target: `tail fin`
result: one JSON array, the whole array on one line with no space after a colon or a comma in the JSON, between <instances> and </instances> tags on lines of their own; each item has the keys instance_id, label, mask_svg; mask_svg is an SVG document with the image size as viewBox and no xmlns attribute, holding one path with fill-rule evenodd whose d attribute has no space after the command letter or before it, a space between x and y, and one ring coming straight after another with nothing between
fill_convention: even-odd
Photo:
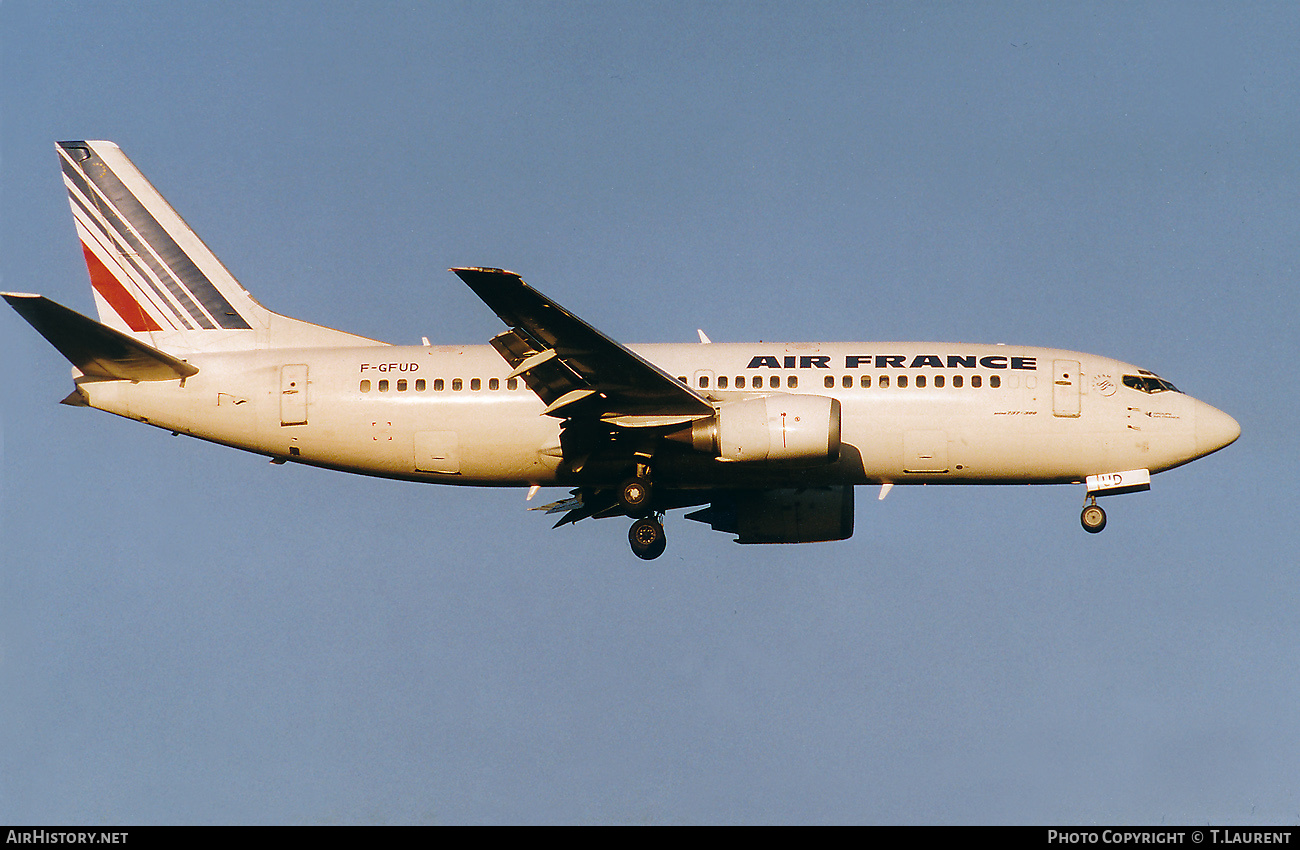
<instances>
[{"instance_id":1,"label":"tail fin","mask_svg":"<svg viewBox=\"0 0 1300 850\"><path fill-rule=\"evenodd\" d=\"M99 317L103 324L164 350L191 351L326 345L372 345L374 341L275 314L257 303L115 144L104 141L69 141L56 144L73 213L90 276Z\"/></svg>"}]
</instances>

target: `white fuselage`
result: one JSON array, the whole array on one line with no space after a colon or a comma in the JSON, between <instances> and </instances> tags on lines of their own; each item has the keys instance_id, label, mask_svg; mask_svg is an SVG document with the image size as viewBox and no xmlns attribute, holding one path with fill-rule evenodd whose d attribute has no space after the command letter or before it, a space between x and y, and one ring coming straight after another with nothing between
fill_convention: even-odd
<instances>
[{"instance_id":1,"label":"white fuselage","mask_svg":"<svg viewBox=\"0 0 1300 850\"><path fill-rule=\"evenodd\" d=\"M1148 489L1151 475L1228 446L1241 432L1235 421L1151 373L1111 359L1056 349L947 343L709 343L623 346L505 269L470 265L451 269L507 326L484 346L392 346L273 312L247 292L131 162L112 142L83 140L56 143L62 177L89 274L99 322L31 292L0 294L73 364L78 393L65 398L180 433L288 461L396 479L479 486L569 486L570 497L540 507L569 523L588 518L630 516L629 545L647 561L664 553L663 514L672 509L708 505L686 516L747 543L797 543L848 539L853 533L854 484L1086 483L1087 502L1079 521L1092 534L1107 524L1095 496Z\"/></svg>"},{"instance_id":2,"label":"white fuselage","mask_svg":"<svg viewBox=\"0 0 1300 850\"><path fill-rule=\"evenodd\" d=\"M1088 475L1133 469L1165 470L1215 450L1235 438L1236 422L1212 407L1177 391L1147 392L1124 384L1124 375L1151 374L1112 359L1058 349L943 343L738 344L632 345L631 350L719 404L775 393L831 396L841 402L842 445L838 461L799 467L770 463L730 462L688 451L661 463L655 474L674 488L699 488L886 483L1062 483L1082 481ZM92 406L164 428L276 458L377 476L452 484L504 486L568 484L561 470L560 420L542 414L544 406L489 345L269 349L194 355L188 359L200 372L182 381L82 381L81 392Z\"/></svg>"}]
</instances>

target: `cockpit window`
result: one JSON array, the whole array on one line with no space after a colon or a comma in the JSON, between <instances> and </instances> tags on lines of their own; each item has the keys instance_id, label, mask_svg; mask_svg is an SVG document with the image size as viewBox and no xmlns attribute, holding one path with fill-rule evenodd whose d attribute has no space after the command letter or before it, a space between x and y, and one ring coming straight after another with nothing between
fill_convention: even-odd
<instances>
[{"instance_id":1,"label":"cockpit window","mask_svg":"<svg viewBox=\"0 0 1300 850\"><path fill-rule=\"evenodd\" d=\"M1125 386L1150 394L1160 393L1166 391L1180 392L1173 384L1149 373L1139 375L1124 375L1122 380Z\"/></svg>"}]
</instances>

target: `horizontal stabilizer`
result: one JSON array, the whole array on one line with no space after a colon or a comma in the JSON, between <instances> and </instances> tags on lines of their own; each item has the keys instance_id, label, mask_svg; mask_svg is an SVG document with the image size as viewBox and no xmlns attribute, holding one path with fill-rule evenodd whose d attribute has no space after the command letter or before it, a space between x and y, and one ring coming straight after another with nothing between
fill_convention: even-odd
<instances>
[{"instance_id":1,"label":"horizontal stabilizer","mask_svg":"<svg viewBox=\"0 0 1300 850\"><path fill-rule=\"evenodd\" d=\"M0 293L10 305L75 366L88 376L112 380L153 381L183 379L198 372L197 368L133 338L39 295L19 293Z\"/></svg>"}]
</instances>

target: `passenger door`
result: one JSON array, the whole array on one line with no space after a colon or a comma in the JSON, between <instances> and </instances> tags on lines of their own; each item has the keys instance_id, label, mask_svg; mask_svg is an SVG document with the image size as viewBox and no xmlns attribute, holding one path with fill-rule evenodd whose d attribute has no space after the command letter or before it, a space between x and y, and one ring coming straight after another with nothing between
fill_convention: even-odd
<instances>
[{"instance_id":1,"label":"passenger door","mask_svg":"<svg viewBox=\"0 0 1300 850\"><path fill-rule=\"evenodd\" d=\"M281 367L281 392L280 401L282 426L299 425L307 424L307 406L308 366L304 364L289 364Z\"/></svg>"},{"instance_id":2,"label":"passenger door","mask_svg":"<svg viewBox=\"0 0 1300 850\"><path fill-rule=\"evenodd\" d=\"M1081 409L1080 402L1080 385L1079 362L1070 360L1055 360L1054 365L1053 392L1053 414L1058 417L1079 417Z\"/></svg>"}]
</instances>

